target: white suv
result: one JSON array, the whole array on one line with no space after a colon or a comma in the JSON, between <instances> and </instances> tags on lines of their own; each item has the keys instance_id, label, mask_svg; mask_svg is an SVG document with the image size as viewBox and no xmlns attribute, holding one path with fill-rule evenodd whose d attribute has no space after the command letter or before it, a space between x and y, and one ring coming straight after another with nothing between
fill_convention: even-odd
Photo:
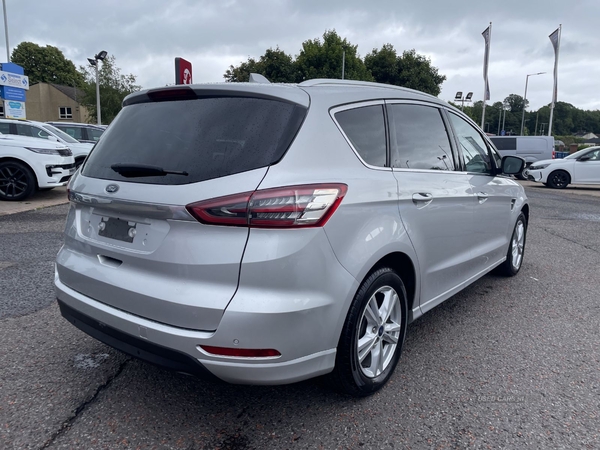
<instances>
[{"instance_id":1,"label":"white suv","mask_svg":"<svg viewBox=\"0 0 600 450\"><path fill-rule=\"evenodd\" d=\"M66 146L72 151L77 168L83 162L93 147L93 144L87 143L81 143L66 133L51 125L46 123L26 120L6 119L0 119L0 133L39 138L58 142Z\"/></svg>"},{"instance_id":2,"label":"white suv","mask_svg":"<svg viewBox=\"0 0 600 450\"><path fill-rule=\"evenodd\" d=\"M7 135L0 135L0 200L17 201L23 200L30 196L36 190L46 190L58 186L65 186L76 169L72 151L64 145L59 143L46 141L31 137Z\"/></svg>"}]
</instances>

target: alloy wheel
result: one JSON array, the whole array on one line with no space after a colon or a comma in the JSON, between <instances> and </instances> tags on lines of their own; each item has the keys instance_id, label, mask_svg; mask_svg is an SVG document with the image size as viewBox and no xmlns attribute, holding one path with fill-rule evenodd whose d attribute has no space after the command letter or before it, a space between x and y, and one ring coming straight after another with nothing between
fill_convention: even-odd
<instances>
[{"instance_id":1,"label":"alloy wheel","mask_svg":"<svg viewBox=\"0 0 600 450\"><path fill-rule=\"evenodd\" d=\"M362 372L367 378L374 378L382 374L392 361L400 338L402 318L402 310L397 292L391 286L383 286L374 293L366 304L361 316L357 339L357 353L359 365Z\"/></svg>"}]
</instances>

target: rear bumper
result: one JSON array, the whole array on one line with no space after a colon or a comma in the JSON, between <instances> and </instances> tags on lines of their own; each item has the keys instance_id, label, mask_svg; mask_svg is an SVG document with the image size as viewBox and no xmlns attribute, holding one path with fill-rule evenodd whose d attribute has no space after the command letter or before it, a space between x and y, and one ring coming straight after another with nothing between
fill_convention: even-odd
<instances>
[{"instance_id":1,"label":"rear bumper","mask_svg":"<svg viewBox=\"0 0 600 450\"><path fill-rule=\"evenodd\" d=\"M264 385L288 384L328 373L334 368L336 349L332 348L289 360L248 358L237 358L210 356L199 350L198 345L221 345L222 339L215 336L218 332L206 332L183 329L151 321L122 311L89 298L66 286L55 276L55 288L62 315L78 328L93 337L117 349L135 357L177 371L202 376L214 376L229 383ZM253 323L264 334L268 334L268 326L266 322L262 324ZM235 329L227 326L226 334L236 333ZM282 336L270 335L274 342ZM274 319L265 315L265 321ZM234 321L241 319L236 313Z\"/></svg>"}]
</instances>

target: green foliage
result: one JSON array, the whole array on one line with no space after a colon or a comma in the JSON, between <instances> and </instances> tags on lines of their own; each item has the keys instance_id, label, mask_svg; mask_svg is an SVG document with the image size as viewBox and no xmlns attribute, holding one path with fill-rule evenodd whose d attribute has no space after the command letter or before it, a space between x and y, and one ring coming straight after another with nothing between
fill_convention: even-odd
<instances>
[{"instance_id":1,"label":"green foliage","mask_svg":"<svg viewBox=\"0 0 600 450\"><path fill-rule=\"evenodd\" d=\"M131 93L140 90L141 87L135 84L136 78L133 74L125 75L121 74L121 70L116 65L116 61L114 56L108 55L104 61L100 62L99 75L99 79L101 106L101 119L104 124L109 124L122 108L122 102L125 97ZM95 68L90 66L81 66L80 71L85 80L83 88L85 94L81 104L87 107L90 115L90 122L95 123L97 118L96 101L96 77Z\"/></svg>"},{"instance_id":2,"label":"green foliage","mask_svg":"<svg viewBox=\"0 0 600 450\"><path fill-rule=\"evenodd\" d=\"M251 58L237 66L231 65L223 77L229 82L248 82L250 73L257 73L263 75L272 82L284 82L292 83L296 81L296 69L292 57L281 50L277 47L274 51L271 47L262 55L258 61Z\"/></svg>"},{"instance_id":3,"label":"green foliage","mask_svg":"<svg viewBox=\"0 0 600 450\"><path fill-rule=\"evenodd\" d=\"M84 79L81 73L78 72L73 62L65 58L64 54L57 48L49 45L43 47L31 42L22 42L14 48L11 57L11 61L23 67L25 73L29 78L30 85L39 82L53 83L61 85L80 87L84 85Z\"/></svg>"},{"instance_id":4,"label":"green foliage","mask_svg":"<svg viewBox=\"0 0 600 450\"><path fill-rule=\"evenodd\" d=\"M529 101L525 99L525 106L523 105L524 101L523 97L519 95L515 94L511 94L505 98L503 103L505 107L511 112L516 113L522 113L523 109L529 106Z\"/></svg>"},{"instance_id":5,"label":"green foliage","mask_svg":"<svg viewBox=\"0 0 600 450\"><path fill-rule=\"evenodd\" d=\"M298 72L298 81L319 78L342 79L342 69L345 50L345 63L344 78L352 80L373 81L373 77L361 59L357 52L357 47L339 36L334 29L324 33L322 40L318 38L303 42L301 51L296 60L296 64Z\"/></svg>"},{"instance_id":6,"label":"green foliage","mask_svg":"<svg viewBox=\"0 0 600 450\"><path fill-rule=\"evenodd\" d=\"M403 52L402 56L398 56L396 51L391 44L384 44L380 50L375 49L365 57L365 65L372 73L375 81L409 88L428 93L435 96L439 95L441 88L441 84L446 80L446 76L440 75L437 68L431 65L431 60L425 56L417 54L415 49L408 50Z\"/></svg>"},{"instance_id":7,"label":"green foliage","mask_svg":"<svg viewBox=\"0 0 600 450\"><path fill-rule=\"evenodd\" d=\"M446 77L439 74L438 69L432 66L429 58L418 54L413 50L405 51L399 56L391 44L384 44L380 50L375 49L362 60L358 54L357 47L338 35L334 29L324 32L322 38L310 39L304 42L301 50L295 60L280 49L269 49L257 60L251 57L237 66L230 66L223 76L227 82L248 81L250 73L260 73L273 82L289 82L294 83L309 79L320 78L342 79L342 66L345 58L344 79L367 81L374 81L412 88L437 96Z\"/></svg>"}]
</instances>

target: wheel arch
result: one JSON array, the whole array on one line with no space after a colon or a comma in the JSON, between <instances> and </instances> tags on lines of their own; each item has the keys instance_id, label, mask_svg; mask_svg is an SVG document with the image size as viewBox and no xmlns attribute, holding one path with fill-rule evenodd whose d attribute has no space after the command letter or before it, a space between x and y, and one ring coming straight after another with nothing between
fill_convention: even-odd
<instances>
[{"instance_id":1,"label":"wheel arch","mask_svg":"<svg viewBox=\"0 0 600 450\"><path fill-rule=\"evenodd\" d=\"M417 282L415 265L411 259L407 254L400 252L392 252L379 259L368 272L360 284L374 272L380 268L384 267L388 267L395 271L402 280L406 290L408 311L410 316L416 300L416 288Z\"/></svg>"},{"instance_id":2,"label":"wheel arch","mask_svg":"<svg viewBox=\"0 0 600 450\"><path fill-rule=\"evenodd\" d=\"M0 157L0 163L7 162L16 162L24 165L30 170L33 175L35 182L35 189L39 189L39 183L36 172L35 171L31 166L30 164L23 160L15 157Z\"/></svg>"}]
</instances>

